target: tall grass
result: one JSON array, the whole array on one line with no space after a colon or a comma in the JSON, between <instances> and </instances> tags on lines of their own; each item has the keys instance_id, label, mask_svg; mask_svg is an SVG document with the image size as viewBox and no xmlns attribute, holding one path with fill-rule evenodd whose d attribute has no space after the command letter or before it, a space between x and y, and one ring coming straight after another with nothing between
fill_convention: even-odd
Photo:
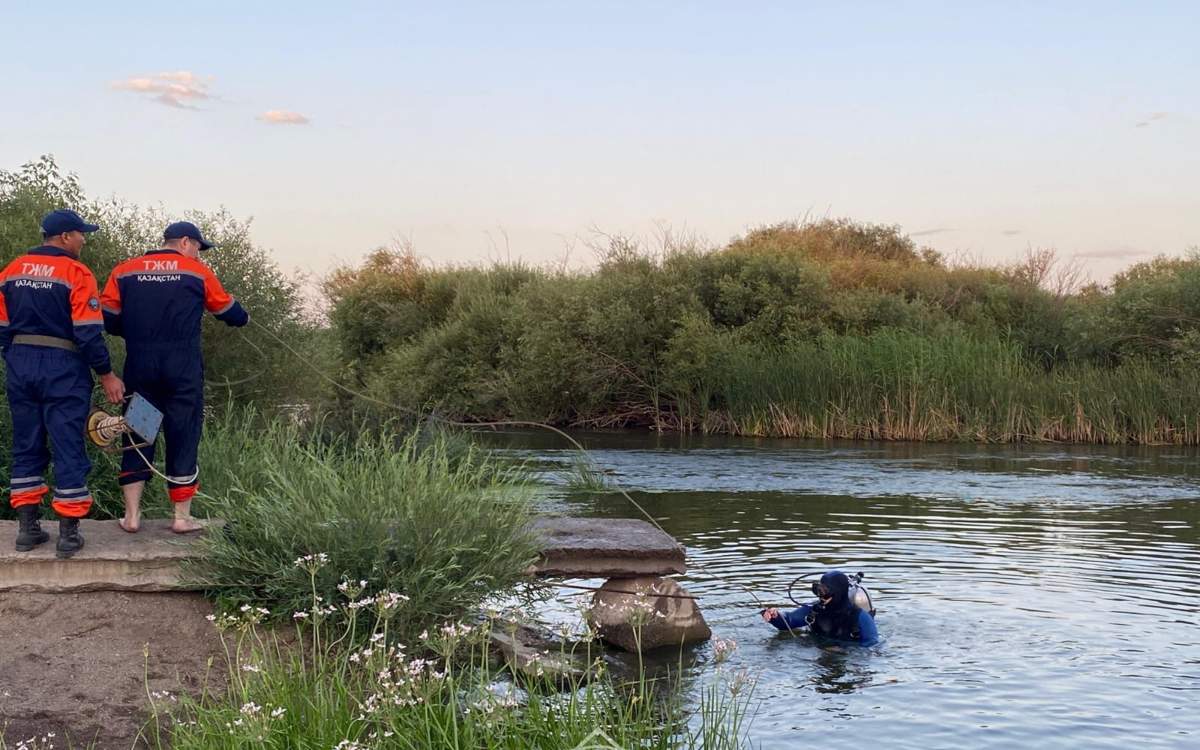
<instances>
[{"instance_id":1,"label":"tall grass","mask_svg":"<svg viewBox=\"0 0 1200 750\"><path fill-rule=\"evenodd\" d=\"M253 606L285 613L306 609L314 593L332 602L341 583L363 581L408 597L403 616L392 621L393 631L408 638L433 621L458 616L490 595L516 587L537 552L528 532L528 493L519 470L498 464L471 446L440 435L365 432L354 436L321 436L319 428L274 420L255 428L253 414L235 411L212 424L208 432L206 476L213 478L197 504L210 516L225 519L224 533L206 535L201 554L184 573L230 607ZM296 560L318 557L329 562L312 581Z\"/></svg>"},{"instance_id":2,"label":"tall grass","mask_svg":"<svg viewBox=\"0 0 1200 750\"><path fill-rule=\"evenodd\" d=\"M729 363L704 384L717 408L706 411L693 407L701 415L687 427L743 434L825 438L997 442L1036 441L1108 443L1195 443L1199 440L1200 396L1184 373L1136 359L1109 369L1088 365L1063 366L1048 372L1028 361L1014 344L959 335L930 338L900 331L883 331L864 337L826 337L753 354L735 345L728 354Z\"/></svg>"}]
</instances>

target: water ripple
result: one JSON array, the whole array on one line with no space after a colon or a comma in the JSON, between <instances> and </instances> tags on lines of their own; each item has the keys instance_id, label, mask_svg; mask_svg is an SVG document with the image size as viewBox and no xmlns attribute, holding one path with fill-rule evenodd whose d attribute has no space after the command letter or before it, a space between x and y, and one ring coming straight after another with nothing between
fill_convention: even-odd
<instances>
[{"instance_id":1,"label":"water ripple","mask_svg":"<svg viewBox=\"0 0 1200 750\"><path fill-rule=\"evenodd\" d=\"M1200 463L1192 450L999 449L991 446L822 446L769 441L647 449L641 436L624 450L616 438L604 437L592 455L606 475L620 483L687 548L691 571L681 582L698 597L715 632L740 642L734 665L759 676L752 739L764 748L785 748L833 738L888 747L1193 747L1200 732L1200 580ZM865 572L875 597L883 643L871 649L830 652L807 638L778 634L757 618L758 602L780 603L795 576L835 566ZM547 491L546 502L560 513L637 517L620 495L577 493L561 488ZM515 452L546 467L548 478L573 457L563 451L520 447ZM697 670L709 661L707 646L696 651Z\"/></svg>"}]
</instances>

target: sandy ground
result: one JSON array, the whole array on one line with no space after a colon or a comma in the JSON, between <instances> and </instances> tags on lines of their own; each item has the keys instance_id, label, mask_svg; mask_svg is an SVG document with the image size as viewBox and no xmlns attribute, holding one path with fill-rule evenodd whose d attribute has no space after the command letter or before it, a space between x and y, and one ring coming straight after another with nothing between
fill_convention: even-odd
<instances>
[{"instance_id":1,"label":"sandy ground","mask_svg":"<svg viewBox=\"0 0 1200 750\"><path fill-rule=\"evenodd\" d=\"M32 593L0 593L0 722L10 749L23 739L55 732L55 747L123 749L146 746L137 738L149 715L147 691L198 692L208 675L210 689L224 686L224 656L214 627L204 618L213 610L198 594L96 592L60 594Z\"/></svg>"}]
</instances>

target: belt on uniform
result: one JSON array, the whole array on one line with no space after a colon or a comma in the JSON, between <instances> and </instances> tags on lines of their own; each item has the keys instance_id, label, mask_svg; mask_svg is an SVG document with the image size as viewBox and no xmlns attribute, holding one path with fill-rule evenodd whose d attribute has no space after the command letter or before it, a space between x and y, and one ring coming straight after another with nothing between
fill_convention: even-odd
<instances>
[{"instance_id":1,"label":"belt on uniform","mask_svg":"<svg viewBox=\"0 0 1200 750\"><path fill-rule=\"evenodd\" d=\"M30 334L17 334L12 337L12 343L57 348L72 351L78 351L78 348L73 341L63 338L53 336Z\"/></svg>"}]
</instances>

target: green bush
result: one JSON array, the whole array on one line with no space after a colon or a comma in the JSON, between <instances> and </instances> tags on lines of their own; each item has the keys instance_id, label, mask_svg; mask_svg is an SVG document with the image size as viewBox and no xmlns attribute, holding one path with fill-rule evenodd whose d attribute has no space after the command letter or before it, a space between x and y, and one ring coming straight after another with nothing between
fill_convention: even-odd
<instances>
[{"instance_id":1,"label":"green bush","mask_svg":"<svg viewBox=\"0 0 1200 750\"><path fill-rule=\"evenodd\" d=\"M612 240L595 271L567 273L505 267L442 270L424 267L410 254L374 256L364 267L335 273L332 319L346 367L355 368L368 392L415 413L432 411L461 420L534 419L569 426L632 426L832 437L979 440L1193 441L1199 436L1177 405L1190 402L1176 374L1200 359L1200 259L1145 263L1116 278L1111 290L1092 287L1075 293L1053 274L1053 254L1038 251L1019 265L992 268L951 264L888 227L824 221L761 228L715 252L686 247L651 256L620 237ZM370 306L390 295L404 301L395 319ZM1160 375L1157 384L1130 374L1148 369Z\"/></svg>"},{"instance_id":2,"label":"green bush","mask_svg":"<svg viewBox=\"0 0 1200 750\"><path fill-rule=\"evenodd\" d=\"M1193 249L1183 258L1160 258L1137 264L1115 276L1109 289L1089 288L1076 300L1076 313L1071 322L1076 341L1075 348L1084 356L1109 362L1140 358L1185 361L1195 352L1194 342L1200 329L1200 249Z\"/></svg>"},{"instance_id":3,"label":"green bush","mask_svg":"<svg viewBox=\"0 0 1200 750\"><path fill-rule=\"evenodd\" d=\"M515 586L537 554L527 532L527 492L516 470L496 464L476 449L448 437L413 433L407 436L373 432L350 437L325 435L318 427L273 421L259 427L253 414L231 412L210 426L207 438L207 484L197 504L208 515L226 520L225 533L206 535L204 552L187 574L230 606L251 605L286 613L307 609L314 591L302 559L323 554L328 560L315 580L316 593L333 602L341 582L367 580L379 590L395 591L409 598L404 617L392 622L397 632L411 637L433 620L459 616L488 595Z\"/></svg>"}]
</instances>

